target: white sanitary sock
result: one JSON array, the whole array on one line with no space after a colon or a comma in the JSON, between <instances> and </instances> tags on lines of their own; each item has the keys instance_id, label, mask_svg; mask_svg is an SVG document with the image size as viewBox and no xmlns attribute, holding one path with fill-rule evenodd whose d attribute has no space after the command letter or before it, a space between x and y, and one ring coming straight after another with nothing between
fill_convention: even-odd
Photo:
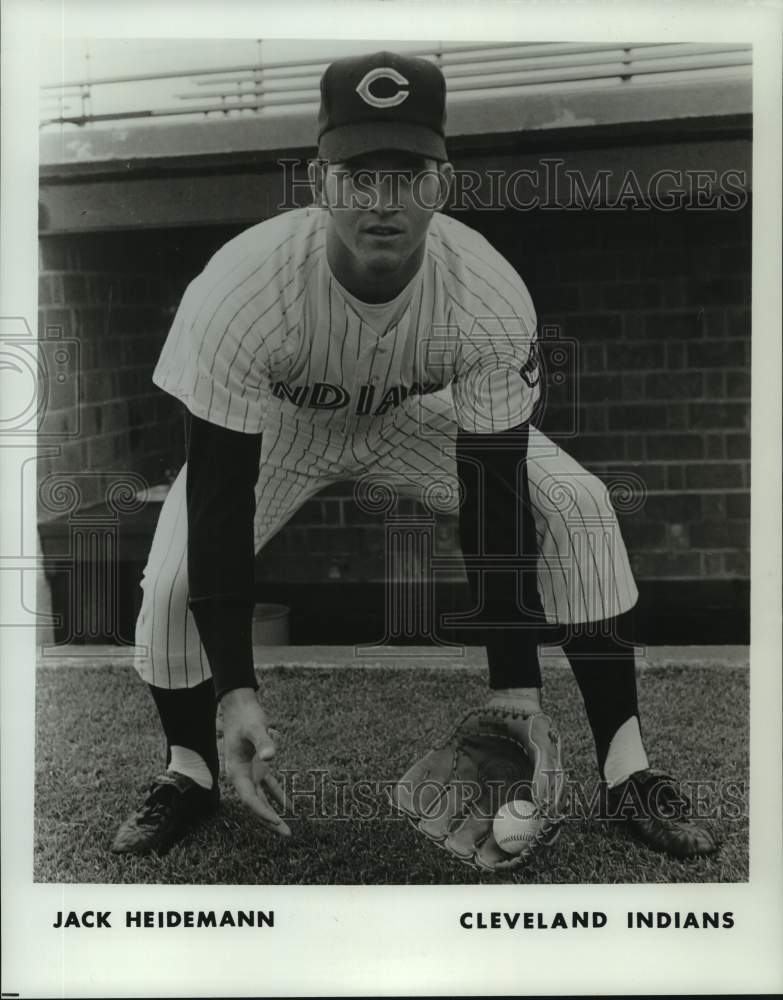
<instances>
[{"instance_id":1,"label":"white sanitary sock","mask_svg":"<svg viewBox=\"0 0 783 1000\"><path fill-rule=\"evenodd\" d=\"M649 762L642 741L638 718L634 715L627 719L619 728L612 739L604 766L604 777L610 787L614 786L625 780L632 773L649 767Z\"/></svg>"},{"instance_id":2,"label":"white sanitary sock","mask_svg":"<svg viewBox=\"0 0 783 1000\"><path fill-rule=\"evenodd\" d=\"M190 778L197 784L206 789L211 789L213 785L213 780L210 770L200 754L188 748L176 745L171 745L171 760L168 766L168 771L175 771Z\"/></svg>"},{"instance_id":3,"label":"white sanitary sock","mask_svg":"<svg viewBox=\"0 0 783 1000\"><path fill-rule=\"evenodd\" d=\"M541 712L541 693L539 688L532 687L528 688L509 688L492 690L488 706L517 708L531 714Z\"/></svg>"}]
</instances>

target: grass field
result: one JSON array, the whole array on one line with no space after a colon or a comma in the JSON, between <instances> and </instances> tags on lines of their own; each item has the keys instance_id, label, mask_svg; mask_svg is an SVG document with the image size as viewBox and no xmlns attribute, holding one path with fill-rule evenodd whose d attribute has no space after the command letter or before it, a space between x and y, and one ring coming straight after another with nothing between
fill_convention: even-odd
<instances>
[{"instance_id":1,"label":"grass field","mask_svg":"<svg viewBox=\"0 0 783 1000\"><path fill-rule=\"evenodd\" d=\"M35 880L47 882L201 884L463 884L499 881L466 868L416 834L406 820L391 814L382 791L383 782L394 780L469 708L486 699L482 671L281 668L265 670L260 679L269 718L282 734L278 763L295 802L291 839L284 842L258 828L222 778L223 805L216 817L163 857L116 857L108 851L117 825L142 799L146 785L162 765L164 749L153 705L142 683L129 667L38 668L37 713ZM596 820L567 820L557 843L514 878L531 883L743 882L748 876L747 783L748 672L744 669L669 668L642 670L638 686L646 741L653 765L670 770L683 782L704 782L701 795L713 807L726 799L716 782L734 782L733 807L714 820L724 843L717 856L683 864L639 847L617 828ZM568 670L545 669L546 705L562 733L568 779L583 782L588 795L596 780L592 741L575 684ZM745 791L737 810L737 784Z\"/></svg>"}]
</instances>

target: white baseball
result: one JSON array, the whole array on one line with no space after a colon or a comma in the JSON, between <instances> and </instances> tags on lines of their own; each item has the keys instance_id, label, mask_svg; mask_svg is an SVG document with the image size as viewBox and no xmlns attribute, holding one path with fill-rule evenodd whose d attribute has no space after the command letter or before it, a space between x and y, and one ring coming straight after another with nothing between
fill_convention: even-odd
<instances>
[{"instance_id":1,"label":"white baseball","mask_svg":"<svg viewBox=\"0 0 783 1000\"><path fill-rule=\"evenodd\" d=\"M504 804L498 811L493 822L493 834L496 842L501 849L511 855L521 854L536 836L542 825L542 820L536 816L536 807L529 801L518 799Z\"/></svg>"}]
</instances>

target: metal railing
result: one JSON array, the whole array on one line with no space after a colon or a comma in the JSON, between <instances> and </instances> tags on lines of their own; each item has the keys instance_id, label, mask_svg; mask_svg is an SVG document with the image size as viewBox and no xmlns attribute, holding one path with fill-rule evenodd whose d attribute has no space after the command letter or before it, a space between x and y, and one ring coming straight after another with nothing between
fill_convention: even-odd
<instances>
[{"instance_id":1,"label":"metal railing","mask_svg":"<svg viewBox=\"0 0 783 1000\"><path fill-rule=\"evenodd\" d=\"M408 51L439 64L446 77L450 101L553 89L644 85L652 83L751 77L752 46L732 43L704 44L672 43L614 45L610 43L463 44ZM268 115L317 107L320 76L332 58L326 57L250 64L65 81L43 87L40 127L68 124L78 126L117 121L169 119L184 116ZM178 104L140 108L111 107L111 88L128 88L163 80L182 81L193 88L172 94ZM96 91L100 93L107 110L94 110Z\"/></svg>"}]
</instances>

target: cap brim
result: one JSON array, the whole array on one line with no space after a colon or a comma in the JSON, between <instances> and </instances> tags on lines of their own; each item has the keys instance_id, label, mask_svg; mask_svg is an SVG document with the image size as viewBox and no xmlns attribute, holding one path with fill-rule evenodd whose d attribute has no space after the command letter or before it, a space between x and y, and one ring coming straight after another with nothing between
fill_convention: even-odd
<instances>
[{"instance_id":1,"label":"cap brim","mask_svg":"<svg viewBox=\"0 0 783 1000\"><path fill-rule=\"evenodd\" d=\"M412 153L439 160L447 160L447 154L444 138L427 127L411 123L399 122L383 124L376 121L339 126L328 131L321 136L318 149L319 157L334 162L341 162L365 154L382 150L393 150Z\"/></svg>"}]
</instances>

